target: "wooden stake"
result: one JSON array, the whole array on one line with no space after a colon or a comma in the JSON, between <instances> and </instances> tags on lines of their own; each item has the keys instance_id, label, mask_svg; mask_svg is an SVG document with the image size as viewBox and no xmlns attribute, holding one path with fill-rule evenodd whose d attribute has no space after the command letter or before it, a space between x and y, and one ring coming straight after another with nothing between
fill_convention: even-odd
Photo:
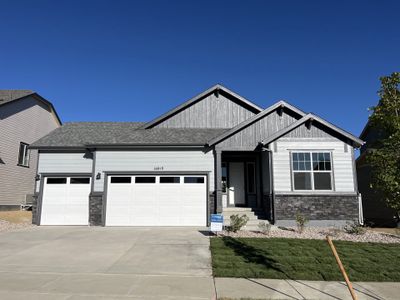
<instances>
[{"instance_id":1,"label":"wooden stake","mask_svg":"<svg viewBox=\"0 0 400 300\"><path fill-rule=\"evenodd\" d=\"M357 300L358 299L356 294L355 293L351 283L349 279L342 263L340 259L333 243L330 237L328 236L326 236L328 243L335 257L336 261L345 280L353 300Z\"/></svg>"}]
</instances>

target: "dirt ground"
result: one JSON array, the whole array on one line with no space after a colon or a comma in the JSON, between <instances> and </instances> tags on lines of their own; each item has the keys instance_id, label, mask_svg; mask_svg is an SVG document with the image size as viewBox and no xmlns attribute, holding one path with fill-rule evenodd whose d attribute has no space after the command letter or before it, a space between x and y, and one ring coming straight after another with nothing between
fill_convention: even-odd
<instances>
[{"instance_id":1,"label":"dirt ground","mask_svg":"<svg viewBox=\"0 0 400 300\"><path fill-rule=\"evenodd\" d=\"M0 220L4 220L9 222L12 223L31 223L32 213L31 211L0 211Z\"/></svg>"}]
</instances>

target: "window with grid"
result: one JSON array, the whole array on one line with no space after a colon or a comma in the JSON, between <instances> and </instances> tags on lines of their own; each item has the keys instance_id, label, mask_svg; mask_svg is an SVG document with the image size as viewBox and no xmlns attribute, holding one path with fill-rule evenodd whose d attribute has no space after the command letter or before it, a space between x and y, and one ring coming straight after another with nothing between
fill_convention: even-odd
<instances>
[{"instance_id":1,"label":"window with grid","mask_svg":"<svg viewBox=\"0 0 400 300\"><path fill-rule=\"evenodd\" d=\"M332 167L331 152L292 152L292 168L293 190L332 190Z\"/></svg>"}]
</instances>

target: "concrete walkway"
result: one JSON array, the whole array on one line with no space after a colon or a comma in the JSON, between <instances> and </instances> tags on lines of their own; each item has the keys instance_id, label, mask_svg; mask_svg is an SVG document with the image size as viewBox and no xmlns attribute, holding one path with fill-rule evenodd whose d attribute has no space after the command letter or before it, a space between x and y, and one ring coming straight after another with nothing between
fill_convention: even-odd
<instances>
[{"instance_id":1,"label":"concrete walkway","mask_svg":"<svg viewBox=\"0 0 400 300\"><path fill-rule=\"evenodd\" d=\"M209 246L209 238L202 233L202 228L115 228L93 227L37 227L31 229L0 234L0 299L56 300L61 299L75 300L80 299L209 299L215 298L215 290L212 276Z\"/></svg>"},{"instance_id":2,"label":"concrete walkway","mask_svg":"<svg viewBox=\"0 0 400 300\"><path fill-rule=\"evenodd\" d=\"M245 298L258 299L320 299L339 300L352 299L345 283L339 282L331 282L292 280L256 279L215 278L216 289L218 298L223 298L223 297L235 299ZM375 299L396 300L400 299L400 283L370 282L357 282L352 284L356 291L359 300L368 299L368 300Z\"/></svg>"}]
</instances>

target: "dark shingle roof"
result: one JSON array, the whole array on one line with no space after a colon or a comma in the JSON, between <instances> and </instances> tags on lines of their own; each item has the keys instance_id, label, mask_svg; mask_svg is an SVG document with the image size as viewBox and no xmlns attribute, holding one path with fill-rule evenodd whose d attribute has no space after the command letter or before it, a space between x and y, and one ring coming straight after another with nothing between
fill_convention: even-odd
<instances>
[{"instance_id":1,"label":"dark shingle roof","mask_svg":"<svg viewBox=\"0 0 400 300\"><path fill-rule=\"evenodd\" d=\"M2 105L4 104L18 99L29 95L34 94L34 91L28 90L0 90L0 105Z\"/></svg>"},{"instance_id":2,"label":"dark shingle roof","mask_svg":"<svg viewBox=\"0 0 400 300\"><path fill-rule=\"evenodd\" d=\"M210 129L168 128L138 129L145 123L141 122L78 122L74 123L68 123L48 134L31 145L32 148L72 147L81 147L93 145L122 145L120 146L129 145L204 145L210 139L227 130L225 129Z\"/></svg>"}]
</instances>

